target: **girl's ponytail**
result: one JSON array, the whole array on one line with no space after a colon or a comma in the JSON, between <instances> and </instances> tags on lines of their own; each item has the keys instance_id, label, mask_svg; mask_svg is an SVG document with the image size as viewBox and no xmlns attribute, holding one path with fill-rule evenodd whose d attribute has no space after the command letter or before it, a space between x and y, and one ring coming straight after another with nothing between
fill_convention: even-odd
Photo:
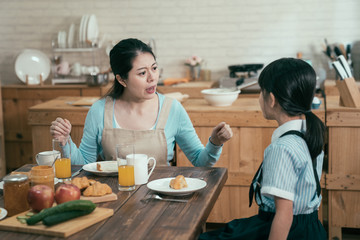
<instances>
[{"instance_id":1,"label":"girl's ponytail","mask_svg":"<svg viewBox=\"0 0 360 240\"><path fill-rule=\"evenodd\" d=\"M325 131L325 127L323 123L314 113L310 111L306 111L305 113L306 121L306 131L304 137L305 140L309 149L310 155L313 160L322 152L324 145Z\"/></svg>"}]
</instances>

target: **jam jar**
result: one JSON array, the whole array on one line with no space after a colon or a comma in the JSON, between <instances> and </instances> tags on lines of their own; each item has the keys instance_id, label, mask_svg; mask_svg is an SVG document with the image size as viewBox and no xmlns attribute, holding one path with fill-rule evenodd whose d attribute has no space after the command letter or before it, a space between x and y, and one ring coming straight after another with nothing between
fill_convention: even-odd
<instances>
[{"instance_id":1,"label":"jam jar","mask_svg":"<svg viewBox=\"0 0 360 240\"><path fill-rule=\"evenodd\" d=\"M14 174L16 175L11 175L3 177L4 185L3 191L4 197L4 207L8 212L8 216L12 216L20 213L25 211L29 209L29 205L27 199L28 192L30 188L29 179L27 175L21 174Z\"/></svg>"},{"instance_id":2,"label":"jam jar","mask_svg":"<svg viewBox=\"0 0 360 240\"><path fill-rule=\"evenodd\" d=\"M46 185L50 187L54 190L54 170L52 166L47 166L39 165L41 166L36 166L32 167L30 174L31 174L31 186L38 185Z\"/></svg>"}]
</instances>

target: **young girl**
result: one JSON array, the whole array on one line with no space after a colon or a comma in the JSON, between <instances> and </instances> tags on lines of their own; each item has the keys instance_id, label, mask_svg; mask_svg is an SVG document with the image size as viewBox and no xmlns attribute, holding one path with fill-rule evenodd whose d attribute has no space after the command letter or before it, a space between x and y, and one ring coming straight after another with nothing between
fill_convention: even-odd
<instances>
[{"instance_id":1,"label":"young girl","mask_svg":"<svg viewBox=\"0 0 360 240\"><path fill-rule=\"evenodd\" d=\"M259 83L261 90L259 100L263 115L267 119L277 121L279 126L272 135L271 144L265 149L263 162L255 175L249 191L250 207L255 194L255 200L259 206L259 214L249 218L237 219L227 223L225 227L214 231L201 234L200 239L322 239L326 239L326 233L318 218L318 208L321 202L320 187L319 180L321 176L323 160L323 148L325 127L321 121L311 110L311 104L314 96L316 83L316 75L312 67L307 63L298 59L284 58L275 61L268 65L259 76Z\"/></svg>"}]
</instances>

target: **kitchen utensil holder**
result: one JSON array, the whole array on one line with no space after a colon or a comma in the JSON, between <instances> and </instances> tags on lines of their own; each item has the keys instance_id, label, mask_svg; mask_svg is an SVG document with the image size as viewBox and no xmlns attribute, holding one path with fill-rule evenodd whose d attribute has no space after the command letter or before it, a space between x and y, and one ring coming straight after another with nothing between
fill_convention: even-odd
<instances>
[{"instance_id":1,"label":"kitchen utensil holder","mask_svg":"<svg viewBox=\"0 0 360 240\"><path fill-rule=\"evenodd\" d=\"M43 86L43 81L42 76L43 75L39 74L40 85ZM29 85L29 77L26 73L26 82L25 80L26 85Z\"/></svg>"},{"instance_id":2,"label":"kitchen utensil holder","mask_svg":"<svg viewBox=\"0 0 360 240\"><path fill-rule=\"evenodd\" d=\"M360 92L358 87L356 83L355 82L354 78L347 78L343 80L336 80L336 85L339 91L340 95L340 100L339 104L345 107L360 108Z\"/></svg>"}]
</instances>

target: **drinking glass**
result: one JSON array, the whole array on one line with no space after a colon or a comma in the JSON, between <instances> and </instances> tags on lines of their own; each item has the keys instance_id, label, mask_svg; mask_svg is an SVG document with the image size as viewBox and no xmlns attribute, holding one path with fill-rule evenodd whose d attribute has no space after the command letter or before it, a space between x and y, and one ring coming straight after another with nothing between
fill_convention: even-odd
<instances>
[{"instance_id":1,"label":"drinking glass","mask_svg":"<svg viewBox=\"0 0 360 240\"><path fill-rule=\"evenodd\" d=\"M58 139L53 139L52 142L53 146L53 150L54 152L58 152L58 154L55 154L55 177L59 179L59 181L63 181L62 182L71 180L71 151L70 138L60 138Z\"/></svg>"},{"instance_id":2,"label":"drinking glass","mask_svg":"<svg viewBox=\"0 0 360 240\"><path fill-rule=\"evenodd\" d=\"M133 144L119 144L117 145L116 146L116 154L118 169L118 189L121 191L131 191L135 189L135 185L134 168L133 162L127 160L126 157L127 155L135 153L134 146Z\"/></svg>"}]
</instances>

